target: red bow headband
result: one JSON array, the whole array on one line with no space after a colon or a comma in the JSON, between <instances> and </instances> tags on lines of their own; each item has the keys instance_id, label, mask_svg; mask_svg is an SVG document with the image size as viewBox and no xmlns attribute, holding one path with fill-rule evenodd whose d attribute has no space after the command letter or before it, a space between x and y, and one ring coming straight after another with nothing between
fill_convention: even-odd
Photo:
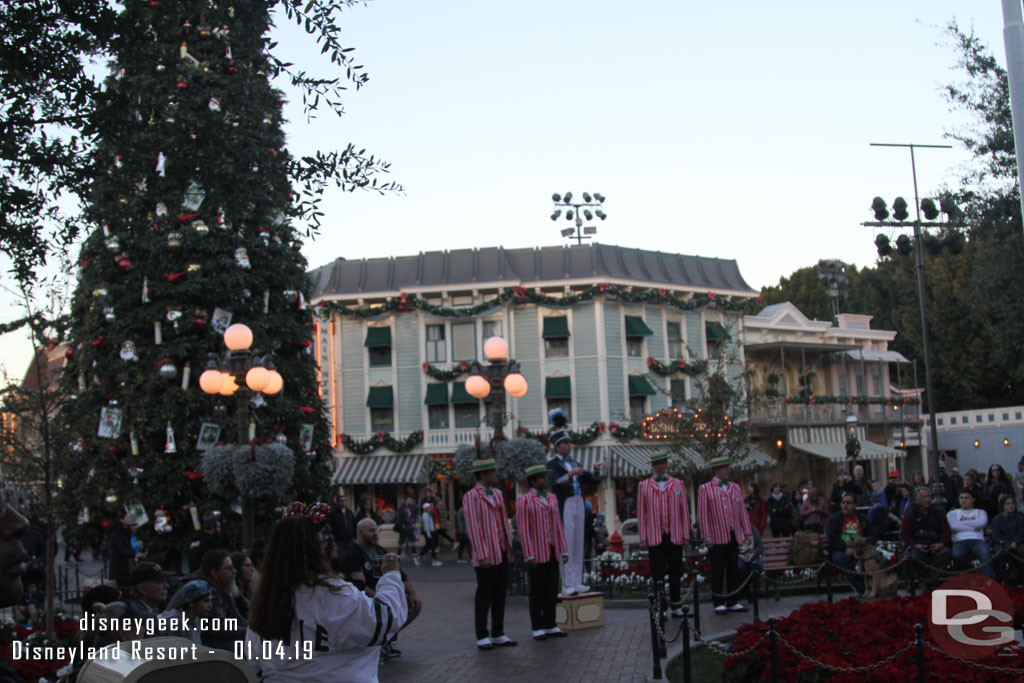
<instances>
[{"instance_id":1,"label":"red bow headband","mask_svg":"<svg viewBox=\"0 0 1024 683\"><path fill-rule=\"evenodd\" d=\"M320 502L311 504L307 507L301 501L295 501L288 505L281 519L290 517L303 515L309 518L318 529L323 527L327 520L331 508L328 504Z\"/></svg>"}]
</instances>

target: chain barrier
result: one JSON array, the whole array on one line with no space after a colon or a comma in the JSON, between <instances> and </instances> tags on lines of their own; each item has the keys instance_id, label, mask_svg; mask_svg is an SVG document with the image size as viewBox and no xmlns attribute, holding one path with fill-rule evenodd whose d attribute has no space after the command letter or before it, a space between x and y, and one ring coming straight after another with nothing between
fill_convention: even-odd
<instances>
[{"instance_id":1,"label":"chain barrier","mask_svg":"<svg viewBox=\"0 0 1024 683\"><path fill-rule=\"evenodd\" d=\"M842 667L824 663L810 657L797 649L782 637L782 635L776 631L777 640L782 644L791 652L800 659L832 672L839 673L851 673L856 674L869 672L886 665L894 661L916 647L916 641L912 641L889 657L871 664L859 667Z\"/></svg>"},{"instance_id":2,"label":"chain barrier","mask_svg":"<svg viewBox=\"0 0 1024 683\"><path fill-rule=\"evenodd\" d=\"M976 572L993 563L998 558L1002 551L993 555L985 562L980 564L976 567L968 567L967 569L959 570L950 570L942 569L929 565L928 569L936 572L936 573L947 576L954 576L966 573Z\"/></svg>"},{"instance_id":3,"label":"chain barrier","mask_svg":"<svg viewBox=\"0 0 1024 683\"><path fill-rule=\"evenodd\" d=\"M800 574L790 578L777 577L769 576L766 569L764 574L766 581L769 582L782 585L788 585L800 583L811 579L823 570L827 561L825 561L815 568L809 568L802 570ZM807 574L803 574L807 571L811 572Z\"/></svg>"},{"instance_id":4,"label":"chain barrier","mask_svg":"<svg viewBox=\"0 0 1024 683\"><path fill-rule=\"evenodd\" d=\"M1014 674L1019 675L1024 673L1024 669L1017 669L993 666L984 664L971 660L964 659L947 652L936 646L932 642L924 641L925 647L931 650L962 664L975 668L995 673Z\"/></svg>"},{"instance_id":5,"label":"chain barrier","mask_svg":"<svg viewBox=\"0 0 1024 683\"><path fill-rule=\"evenodd\" d=\"M665 610L665 597L663 592L657 591L655 594L655 602L649 609L652 619L656 627L659 639L666 644L672 643L679 639L682 633L684 622L680 621L678 629L673 637L668 638L664 630L661 617Z\"/></svg>"},{"instance_id":6,"label":"chain barrier","mask_svg":"<svg viewBox=\"0 0 1024 683\"><path fill-rule=\"evenodd\" d=\"M733 591L726 593L718 593L710 590L711 595L716 598L721 598L723 599L735 596L741 593L752 580L755 572L752 570L740 585Z\"/></svg>"},{"instance_id":7,"label":"chain barrier","mask_svg":"<svg viewBox=\"0 0 1024 683\"><path fill-rule=\"evenodd\" d=\"M694 638L703 644L716 654L726 657L744 656L752 652L768 639L769 633L765 632L760 639L747 648L742 650L732 650L724 645L715 641L708 641L698 632L694 631Z\"/></svg>"},{"instance_id":8,"label":"chain barrier","mask_svg":"<svg viewBox=\"0 0 1024 683\"><path fill-rule=\"evenodd\" d=\"M840 572L848 575L873 576L896 571L903 567L905 560L901 558L886 567L871 571L860 571L853 569L849 569L835 563L830 560L824 560L821 567L830 566L836 569Z\"/></svg>"}]
</instances>

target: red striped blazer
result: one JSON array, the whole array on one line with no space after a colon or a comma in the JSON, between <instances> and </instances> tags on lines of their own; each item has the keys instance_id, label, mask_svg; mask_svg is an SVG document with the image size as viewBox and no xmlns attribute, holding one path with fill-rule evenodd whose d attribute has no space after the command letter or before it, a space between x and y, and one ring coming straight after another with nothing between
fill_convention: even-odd
<instances>
[{"instance_id":1,"label":"red striped blazer","mask_svg":"<svg viewBox=\"0 0 1024 683\"><path fill-rule=\"evenodd\" d=\"M568 554L557 496L549 491L542 500L534 489L516 499L516 523L525 560L535 560L540 563L549 562L552 548L558 561Z\"/></svg>"},{"instance_id":2,"label":"red striped blazer","mask_svg":"<svg viewBox=\"0 0 1024 683\"><path fill-rule=\"evenodd\" d=\"M704 537L711 544L727 544L730 540L730 532L734 532L739 543L747 536L751 535L750 525L741 490L737 483L731 481L725 489L714 479L699 486L697 512L699 526Z\"/></svg>"},{"instance_id":3,"label":"red striped blazer","mask_svg":"<svg viewBox=\"0 0 1024 683\"><path fill-rule=\"evenodd\" d=\"M674 477L669 477L663 488L659 487L653 476L639 483L638 492L638 515L640 540L650 545L661 545L664 532L670 533L672 544L681 545L683 540L690 538L690 519L684 482Z\"/></svg>"},{"instance_id":4,"label":"red striped blazer","mask_svg":"<svg viewBox=\"0 0 1024 683\"><path fill-rule=\"evenodd\" d=\"M494 565L501 564L503 547L510 557L512 545L507 516L502 493L497 487L493 488L493 496L488 496L483 486L478 483L463 496L463 509L472 549L472 562L474 566L480 566L482 561L488 559Z\"/></svg>"}]
</instances>

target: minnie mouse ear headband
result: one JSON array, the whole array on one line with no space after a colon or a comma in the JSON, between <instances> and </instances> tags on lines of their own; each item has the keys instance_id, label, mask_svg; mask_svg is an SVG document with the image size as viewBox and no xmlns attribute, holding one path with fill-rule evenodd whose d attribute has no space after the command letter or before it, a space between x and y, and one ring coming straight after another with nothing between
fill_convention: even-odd
<instances>
[{"instance_id":1,"label":"minnie mouse ear headband","mask_svg":"<svg viewBox=\"0 0 1024 683\"><path fill-rule=\"evenodd\" d=\"M293 501L286 509L281 519L293 516L299 516L303 515L310 519L318 529L322 528L327 521L330 510L330 506L321 502L313 503L308 506L299 501Z\"/></svg>"}]
</instances>

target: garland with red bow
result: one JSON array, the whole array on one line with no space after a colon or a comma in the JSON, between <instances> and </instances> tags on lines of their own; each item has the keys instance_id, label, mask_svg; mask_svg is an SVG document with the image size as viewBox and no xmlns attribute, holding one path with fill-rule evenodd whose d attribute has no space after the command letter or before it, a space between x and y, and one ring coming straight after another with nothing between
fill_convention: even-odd
<instances>
[{"instance_id":1,"label":"garland with red bow","mask_svg":"<svg viewBox=\"0 0 1024 683\"><path fill-rule=\"evenodd\" d=\"M708 366L708 360L698 360L688 363L683 359L677 359L669 363L662 363L652 356L647 357L647 364L649 369L659 375L664 377L671 376L678 374L684 374L693 377L705 373Z\"/></svg>"},{"instance_id":2,"label":"garland with red bow","mask_svg":"<svg viewBox=\"0 0 1024 683\"><path fill-rule=\"evenodd\" d=\"M580 431L568 430L572 445L586 445L596 440L606 429L605 423L595 421L589 427ZM524 427L520 426L516 432L517 436L524 438L533 438L545 444L550 443L550 438L548 434L541 432L534 432Z\"/></svg>"},{"instance_id":3,"label":"garland with red bow","mask_svg":"<svg viewBox=\"0 0 1024 683\"><path fill-rule=\"evenodd\" d=\"M434 366L426 362L422 363L423 372L433 379L445 382L450 382L469 372L469 361L461 361L457 364L446 370Z\"/></svg>"},{"instance_id":4,"label":"garland with red bow","mask_svg":"<svg viewBox=\"0 0 1024 683\"><path fill-rule=\"evenodd\" d=\"M402 440L394 438L389 432L379 432L373 437L364 441L357 441L345 434L340 435L341 442L345 449L356 454L369 454L381 448L385 448L396 453L407 453L423 441L424 433L422 429L412 432Z\"/></svg>"}]
</instances>

